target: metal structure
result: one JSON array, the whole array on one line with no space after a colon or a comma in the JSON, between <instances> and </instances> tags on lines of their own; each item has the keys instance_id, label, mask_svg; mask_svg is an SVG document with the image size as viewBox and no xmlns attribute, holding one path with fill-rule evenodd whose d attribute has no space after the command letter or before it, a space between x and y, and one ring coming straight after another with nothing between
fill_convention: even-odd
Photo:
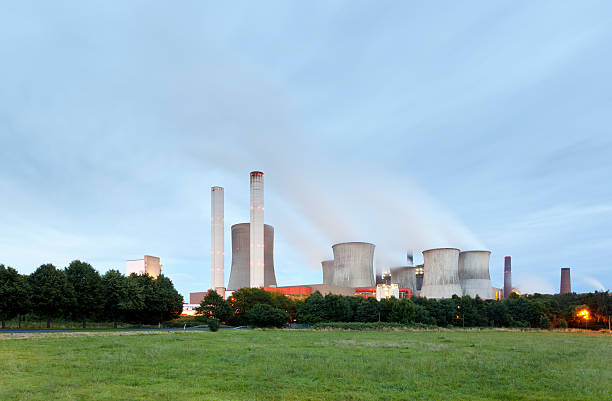
<instances>
[{"instance_id":1,"label":"metal structure","mask_svg":"<svg viewBox=\"0 0 612 401\"><path fill-rule=\"evenodd\" d=\"M391 277L391 283L398 284L399 288L406 288L410 289L415 296L417 292L417 287L416 266L402 266L400 267L394 267L390 269Z\"/></svg>"},{"instance_id":2,"label":"metal structure","mask_svg":"<svg viewBox=\"0 0 612 401\"><path fill-rule=\"evenodd\" d=\"M424 265L422 264L416 266L416 285L417 291L421 291L423 282L424 272Z\"/></svg>"},{"instance_id":3,"label":"metal structure","mask_svg":"<svg viewBox=\"0 0 612 401\"><path fill-rule=\"evenodd\" d=\"M511 266L511 256L505 256L504 261L504 279L503 298L507 298L511 295L512 291L512 287Z\"/></svg>"},{"instance_id":4,"label":"metal structure","mask_svg":"<svg viewBox=\"0 0 612 401\"><path fill-rule=\"evenodd\" d=\"M407 254L407 258L408 266L413 266L414 264L413 252L412 251L408 251Z\"/></svg>"},{"instance_id":5,"label":"metal structure","mask_svg":"<svg viewBox=\"0 0 612 401\"><path fill-rule=\"evenodd\" d=\"M420 295L424 297L440 299L441 298L450 298L454 295L462 296L462 291L458 275L458 269L459 249L453 248L438 248L423 251L424 261L424 277Z\"/></svg>"},{"instance_id":6,"label":"metal structure","mask_svg":"<svg viewBox=\"0 0 612 401\"><path fill-rule=\"evenodd\" d=\"M477 296L483 299L494 299L494 295L490 279L489 269L490 251L479 250L469 251L460 252L458 263L458 274L461 287L464 295L468 295L473 298Z\"/></svg>"},{"instance_id":7,"label":"metal structure","mask_svg":"<svg viewBox=\"0 0 612 401\"><path fill-rule=\"evenodd\" d=\"M375 245L370 243L362 242L347 242L345 243L339 243L332 246L334 258L334 272L332 285L347 287L374 287L373 258Z\"/></svg>"},{"instance_id":8,"label":"metal structure","mask_svg":"<svg viewBox=\"0 0 612 401\"><path fill-rule=\"evenodd\" d=\"M231 226L232 246L232 262L229 281L227 288L231 291L246 287L254 287L251 282L250 265L250 223L242 223ZM274 252L274 227L269 225L264 225L264 242L265 246L264 259L264 283L260 287L266 286L271 287L277 285L275 276L273 252Z\"/></svg>"},{"instance_id":9,"label":"metal structure","mask_svg":"<svg viewBox=\"0 0 612 401\"><path fill-rule=\"evenodd\" d=\"M224 289L224 188L215 186L211 188L211 288L216 291Z\"/></svg>"},{"instance_id":10,"label":"metal structure","mask_svg":"<svg viewBox=\"0 0 612 401\"><path fill-rule=\"evenodd\" d=\"M564 294L571 293L571 283L570 272L570 268L561 268L561 277L560 290L560 294Z\"/></svg>"},{"instance_id":11,"label":"metal structure","mask_svg":"<svg viewBox=\"0 0 612 401\"><path fill-rule=\"evenodd\" d=\"M334 264L334 260L326 260L321 262L322 266L323 278L323 284L326 284L333 285L334 279L334 274L335 270Z\"/></svg>"},{"instance_id":12,"label":"metal structure","mask_svg":"<svg viewBox=\"0 0 612 401\"><path fill-rule=\"evenodd\" d=\"M264 270L265 262L264 249L265 245L264 232L264 181L263 172L257 171L250 172L250 247L250 280L249 285L252 287L261 287L265 285L265 275Z\"/></svg>"}]
</instances>

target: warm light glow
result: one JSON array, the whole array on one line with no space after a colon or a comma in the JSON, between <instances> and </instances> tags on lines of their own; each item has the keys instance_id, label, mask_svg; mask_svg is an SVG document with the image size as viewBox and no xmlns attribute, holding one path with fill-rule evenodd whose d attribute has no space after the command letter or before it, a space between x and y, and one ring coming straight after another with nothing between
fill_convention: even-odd
<instances>
[{"instance_id":1,"label":"warm light glow","mask_svg":"<svg viewBox=\"0 0 612 401\"><path fill-rule=\"evenodd\" d=\"M577 317L581 318L585 320L589 320L590 318L589 310L587 309L583 309L577 312Z\"/></svg>"}]
</instances>

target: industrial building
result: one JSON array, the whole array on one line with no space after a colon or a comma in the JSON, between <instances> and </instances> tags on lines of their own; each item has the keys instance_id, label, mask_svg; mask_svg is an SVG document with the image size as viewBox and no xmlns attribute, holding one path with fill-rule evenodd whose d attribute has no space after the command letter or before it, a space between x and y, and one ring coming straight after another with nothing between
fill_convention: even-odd
<instances>
[{"instance_id":1,"label":"industrial building","mask_svg":"<svg viewBox=\"0 0 612 401\"><path fill-rule=\"evenodd\" d=\"M218 292L222 297L224 294L225 287L224 284L224 188L216 186L211 188L211 288Z\"/></svg>"},{"instance_id":2,"label":"industrial building","mask_svg":"<svg viewBox=\"0 0 612 401\"><path fill-rule=\"evenodd\" d=\"M478 250L473 251L468 251L460 252L458 263L458 275L463 294L474 298L478 296L483 299L494 299L494 294L490 279L489 269L490 251Z\"/></svg>"},{"instance_id":3,"label":"industrial building","mask_svg":"<svg viewBox=\"0 0 612 401\"><path fill-rule=\"evenodd\" d=\"M134 260L130 260L126 261L126 277L133 273L138 275L142 275L147 274L153 278L157 278L161 274L161 270L162 266L160 262L160 258L152 256L145 255L143 259Z\"/></svg>"},{"instance_id":4,"label":"industrial building","mask_svg":"<svg viewBox=\"0 0 612 401\"><path fill-rule=\"evenodd\" d=\"M571 283L570 272L570 268L561 268L561 275L560 290L560 294L564 294L571 293Z\"/></svg>"},{"instance_id":5,"label":"industrial building","mask_svg":"<svg viewBox=\"0 0 612 401\"><path fill-rule=\"evenodd\" d=\"M241 223L231 226L232 250L232 262L229 281L226 289L233 291L241 288L254 286L251 280L251 265L250 260L251 254L250 227L250 223ZM274 267L274 228L266 224L264 227L264 245L261 249L264 253L264 276L263 285L257 287L273 286L277 286Z\"/></svg>"},{"instance_id":6,"label":"industrial building","mask_svg":"<svg viewBox=\"0 0 612 401\"><path fill-rule=\"evenodd\" d=\"M504 283L503 294L504 298L508 298L511 294L512 292L512 287L511 264L511 256L505 256L504 261Z\"/></svg>"},{"instance_id":7,"label":"industrial building","mask_svg":"<svg viewBox=\"0 0 612 401\"><path fill-rule=\"evenodd\" d=\"M423 251L424 261L424 271L423 282L420 295L429 298L450 298L454 295L462 296L463 291L460 284L458 272L459 253L459 249L453 248L437 248Z\"/></svg>"},{"instance_id":8,"label":"industrial building","mask_svg":"<svg viewBox=\"0 0 612 401\"><path fill-rule=\"evenodd\" d=\"M328 271L325 278L331 281L323 283L343 287L371 287L375 285L373 270L373 258L375 245L367 242L347 242L336 244L332 246L334 258L332 263L326 263Z\"/></svg>"}]
</instances>

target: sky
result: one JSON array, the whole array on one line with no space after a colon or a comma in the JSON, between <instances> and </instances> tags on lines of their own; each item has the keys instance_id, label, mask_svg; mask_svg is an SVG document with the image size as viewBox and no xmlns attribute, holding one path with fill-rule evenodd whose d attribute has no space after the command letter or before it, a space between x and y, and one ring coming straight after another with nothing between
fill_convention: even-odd
<instances>
[{"instance_id":1,"label":"sky","mask_svg":"<svg viewBox=\"0 0 612 401\"><path fill-rule=\"evenodd\" d=\"M561 267L571 267L573 291L581 292L610 289L612 281L612 4L608 1L572 2L544 1L400 2L337 1L315 2L119 2L0 2L0 261L27 275L46 262L63 268L75 259L87 261L102 273L112 268L125 272L125 260L159 255L164 272L187 300L189 292L210 288L210 186L225 187L225 275L227 284L231 265L230 225L249 220L249 171L265 172L265 222L275 227L275 266L278 286L322 282L320 261L332 257L331 244L348 240L376 243L375 268L406 264L406 251L413 250L416 263L422 262L421 250L439 247L491 250L490 274L494 287L503 285L503 256L512 255L514 284L526 292L558 293Z\"/></svg>"}]
</instances>

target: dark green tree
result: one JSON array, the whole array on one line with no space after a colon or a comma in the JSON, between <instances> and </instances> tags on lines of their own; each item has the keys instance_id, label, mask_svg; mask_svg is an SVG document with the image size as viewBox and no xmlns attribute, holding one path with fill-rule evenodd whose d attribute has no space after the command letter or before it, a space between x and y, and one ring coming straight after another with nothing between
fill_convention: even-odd
<instances>
[{"instance_id":1,"label":"dark green tree","mask_svg":"<svg viewBox=\"0 0 612 401\"><path fill-rule=\"evenodd\" d=\"M29 306L29 291L27 283L24 277L19 274L16 270L11 267L6 267L0 263L0 317L3 330L5 327L5 320L10 319L21 314Z\"/></svg>"},{"instance_id":2,"label":"dark green tree","mask_svg":"<svg viewBox=\"0 0 612 401\"><path fill-rule=\"evenodd\" d=\"M157 321L159 323L178 317L182 311L183 307L183 298L176 290L171 280L167 277L163 275L159 275L153 282L151 297L145 303L148 309L149 308L151 313L149 321L153 323Z\"/></svg>"},{"instance_id":3,"label":"dark green tree","mask_svg":"<svg viewBox=\"0 0 612 401\"><path fill-rule=\"evenodd\" d=\"M207 293L200 305L196 310L204 315L205 317L215 319L221 322L226 322L232 317L232 309L230 304L225 300L215 291L211 289Z\"/></svg>"},{"instance_id":4,"label":"dark green tree","mask_svg":"<svg viewBox=\"0 0 612 401\"><path fill-rule=\"evenodd\" d=\"M405 324L414 323L416 315L414 305L414 303L408 299L401 299L393 304L391 312L389 316L389 322L397 322Z\"/></svg>"},{"instance_id":5,"label":"dark green tree","mask_svg":"<svg viewBox=\"0 0 612 401\"><path fill-rule=\"evenodd\" d=\"M349 321L351 314L351 308L349 303L344 296L332 294L329 294L324 297L324 320L328 321L337 322Z\"/></svg>"},{"instance_id":6,"label":"dark green tree","mask_svg":"<svg viewBox=\"0 0 612 401\"><path fill-rule=\"evenodd\" d=\"M75 260L65 269L65 273L68 283L72 286L74 298L74 303L71 308L72 312L77 316L82 319L83 328L86 328L87 316L94 316L100 312L103 308L103 299L104 295L103 290L102 280L99 274L90 264Z\"/></svg>"},{"instance_id":7,"label":"dark green tree","mask_svg":"<svg viewBox=\"0 0 612 401\"><path fill-rule=\"evenodd\" d=\"M61 316L66 312L68 307L73 303L72 289L66 278L64 271L56 268L51 264L46 264L41 266L29 276L29 282L32 296L31 297L33 310L47 318L47 328L50 328L51 318Z\"/></svg>"},{"instance_id":8,"label":"dark green tree","mask_svg":"<svg viewBox=\"0 0 612 401\"><path fill-rule=\"evenodd\" d=\"M358 304L354 316L354 320L360 322L374 322L379 320L379 316L378 301L374 298L368 297L370 298L361 298L361 300Z\"/></svg>"},{"instance_id":9,"label":"dark green tree","mask_svg":"<svg viewBox=\"0 0 612 401\"><path fill-rule=\"evenodd\" d=\"M390 316L392 312L393 306L399 302L398 298L393 297L387 298L389 299L384 298L379 301L380 317L381 321L386 322L392 321L390 320Z\"/></svg>"},{"instance_id":10,"label":"dark green tree","mask_svg":"<svg viewBox=\"0 0 612 401\"><path fill-rule=\"evenodd\" d=\"M248 323L249 324L256 327L282 327L289 322L290 316L288 313L280 309L267 304L256 304L245 313L245 318Z\"/></svg>"},{"instance_id":11,"label":"dark green tree","mask_svg":"<svg viewBox=\"0 0 612 401\"><path fill-rule=\"evenodd\" d=\"M325 320L326 314L325 302L324 297L317 290L315 293L310 295L300 306L297 312L297 318L299 322L304 323L317 323Z\"/></svg>"},{"instance_id":12,"label":"dark green tree","mask_svg":"<svg viewBox=\"0 0 612 401\"><path fill-rule=\"evenodd\" d=\"M123 310L123 305L128 302L128 295L127 278L117 270L109 270L101 277L104 297L104 314L113 321L113 327L117 328L117 321L122 314Z\"/></svg>"},{"instance_id":13,"label":"dark green tree","mask_svg":"<svg viewBox=\"0 0 612 401\"><path fill-rule=\"evenodd\" d=\"M139 276L133 273L125 279L126 295L119 305L119 309L128 321L135 322L142 324L145 313L145 303L146 299L145 294L145 285L148 284L148 280L141 280Z\"/></svg>"},{"instance_id":14,"label":"dark green tree","mask_svg":"<svg viewBox=\"0 0 612 401\"><path fill-rule=\"evenodd\" d=\"M271 293L259 288L241 288L240 290L234 291L230 300L234 313L234 324L242 325L247 323L244 317L246 312L248 311L257 304L264 304L272 306L275 306L275 300Z\"/></svg>"}]
</instances>

